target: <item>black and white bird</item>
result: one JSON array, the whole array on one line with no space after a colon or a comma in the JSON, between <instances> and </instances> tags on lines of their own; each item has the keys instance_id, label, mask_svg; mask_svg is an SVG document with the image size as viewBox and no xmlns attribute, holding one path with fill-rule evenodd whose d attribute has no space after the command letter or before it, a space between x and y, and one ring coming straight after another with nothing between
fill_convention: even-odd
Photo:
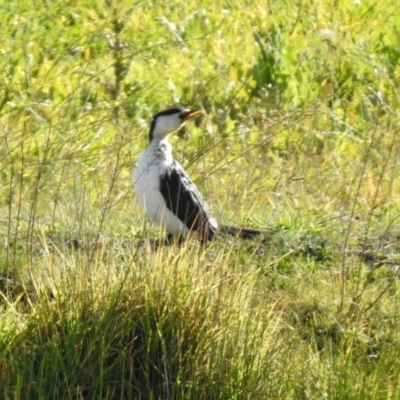
<instances>
[{"instance_id":1,"label":"black and white bird","mask_svg":"<svg viewBox=\"0 0 400 400\"><path fill-rule=\"evenodd\" d=\"M211 216L207 205L201 194L181 165L172 157L172 148L167 137L178 130L190 119L204 113L201 109L192 110L181 108L173 108L158 113L153 117L149 135L149 147L139 156L133 176L134 186L140 203L149 217L151 222L162 227L167 231L169 239L175 236L185 238L195 233L202 242L213 239L218 231L246 238L251 238L262 235L260 231L247 228L238 228L226 226L219 226L216 220Z\"/></svg>"}]
</instances>

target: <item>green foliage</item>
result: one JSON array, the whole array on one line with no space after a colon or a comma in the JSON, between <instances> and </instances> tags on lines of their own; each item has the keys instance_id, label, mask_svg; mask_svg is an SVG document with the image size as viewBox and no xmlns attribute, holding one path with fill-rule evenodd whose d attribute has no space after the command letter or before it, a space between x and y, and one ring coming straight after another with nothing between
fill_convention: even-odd
<instances>
[{"instance_id":1,"label":"green foliage","mask_svg":"<svg viewBox=\"0 0 400 400\"><path fill-rule=\"evenodd\" d=\"M400 17L397 2L238 1L234 4L208 1L97 2L85 1L32 2L13 1L2 4L3 34L0 44L0 398L203 399L279 398L378 399L399 397L399 212L400 208L398 111ZM250 243L222 236L204 249L196 241L153 250L148 242L161 234L148 225L133 195L131 177L134 161L147 142L148 121L153 113L176 104L204 108L208 116L188 125L173 142L176 154L205 195L218 221L263 228L265 238Z\"/></svg>"}]
</instances>

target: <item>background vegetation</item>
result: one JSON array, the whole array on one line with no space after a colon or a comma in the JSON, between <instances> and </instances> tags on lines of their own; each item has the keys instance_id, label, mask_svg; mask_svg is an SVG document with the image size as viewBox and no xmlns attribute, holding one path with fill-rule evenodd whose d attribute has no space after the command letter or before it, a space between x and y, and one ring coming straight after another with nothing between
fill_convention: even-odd
<instances>
[{"instance_id":1,"label":"background vegetation","mask_svg":"<svg viewBox=\"0 0 400 400\"><path fill-rule=\"evenodd\" d=\"M60 0L56 2L1 1L0 78L0 397L7 399L273 399L383 399L400 397L399 197L400 141L399 135L400 17L397 1L260 1L128 1ZM248 242L221 236L205 248L194 242L152 250L148 239L163 235L148 225L132 191L131 175L135 161L147 142L148 125L153 113L177 104L206 109L207 116L187 126L183 133L172 139L176 154L205 195L216 218L224 223L258 227L266 233L264 239Z\"/></svg>"}]
</instances>

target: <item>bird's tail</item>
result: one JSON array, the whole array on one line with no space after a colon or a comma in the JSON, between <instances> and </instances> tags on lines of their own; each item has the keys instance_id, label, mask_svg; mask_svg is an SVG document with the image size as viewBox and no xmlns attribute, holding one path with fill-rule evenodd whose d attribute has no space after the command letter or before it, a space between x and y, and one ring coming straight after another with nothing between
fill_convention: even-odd
<instances>
[{"instance_id":1,"label":"bird's tail","mask_svg":"<svg viewBox=\"0 0 400 400\"><path fill-rule=\"evenodd\" d=\"M241 238L248 239L253 239L262 236L262 232L258 230L242 227L244 228L240 228L228 226L221 226L220 229L221 232L234 236L237 236Z\"/></svg>"}]
</instances>

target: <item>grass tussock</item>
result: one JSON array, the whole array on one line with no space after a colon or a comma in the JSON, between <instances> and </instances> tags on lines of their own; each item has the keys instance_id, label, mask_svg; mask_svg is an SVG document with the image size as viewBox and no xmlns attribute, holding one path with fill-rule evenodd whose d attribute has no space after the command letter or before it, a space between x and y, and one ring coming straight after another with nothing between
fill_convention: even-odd
<instances>
[{"instance_id":1,"label":"grass tussock","mask_svg":"<svg viewBox=\"0 0 400 400\"><path fill-rule=\"evenodd\" d=\"M189 260L184 249L174 249L179 253L149 254L141 254L139 258L146 257L146 266L141 262L133 262L129 268L118 265L107 265L96 259L90 267L75 259L76 266L67 270L50 268L20 302L26 302L30 317L20 328L18 333L5 340L3 349L8 355L3 377L9 387L19 387L15 378L32 383L24 387L24 393L37 399L45 394L58 398L82 396L86 398L135 398L142 396L153 398L181 398L188 394L205 398L210 397L219 381L230 381L225 390L228 397L239 391L262 391L266 372L273 374L268 358L272 358L277 349L277 335L279 328L272 319L277 301L272 298L262 308L256 298L267 295L258 284L254 273L234 272L208 261L205 251L196 247L189 255L195 259Z\"/></svg>"},{"instance_id":2,"label":"grass tussock","mask_svg":"<svg viewBox=\"0 0 400 400\"><path fill-rule=\"evenodd\" d=\"M109 263L104 253L99 252L89 259L78 251L63 259L51 254L43 258L42 273L27 280L30 284L17 296L3 297L2 340L0 349L3 355L1 379L3 390L33 398L51 397L56 398L201 398L262 396L287 398L307 396L317 391L328 397L375 398L387 393L388 388L380 380L381 373L390 379L390 390L397 390L398 380L396 373L398 351L392 345L397 342L395 306L374 308L374 312L363 310L371 301L360 302L358 309L351 312L350 296L346 296L344 312L339 309L340 280L325 272L290 277L292 287L276 290L276 281L283 279L282 272L266 272L261 278L257 269L251 268L252 260L239 264L232 247L214 246L206 250L188 242L187 247L161 249L155 253L144 247L131 253L125 249L120 250L127 260ZM352 377L356 370L358 374L357 385Z\"/></svg>"},{"instance_id":3,"label":"grass tussock","mask_svg":"<svg viewBox=\"0 0 400 400\"><path fill-rule=\"evenodd\" d=\"M400 397L399 294L399 102L398 88L400 84L398 38L400 20L397 2L348 1L330 5L326 2L238 2L233 5L197 0L152 3L144 2L48 2L36 7L26 2L7 2L2 8L4 34L0 46L0 395L4 399L318 399L394 399ZM172 138L175 153L201 190L218 222L261 228L265 237L249 242L221 236L204 248L194 241L154 249L151 242L162 234L148 224L133 195L131 176L134 162L147 142L148 122L154 112L176 105L205 108L206 115Z\"/></svg>"}]
</instances>

